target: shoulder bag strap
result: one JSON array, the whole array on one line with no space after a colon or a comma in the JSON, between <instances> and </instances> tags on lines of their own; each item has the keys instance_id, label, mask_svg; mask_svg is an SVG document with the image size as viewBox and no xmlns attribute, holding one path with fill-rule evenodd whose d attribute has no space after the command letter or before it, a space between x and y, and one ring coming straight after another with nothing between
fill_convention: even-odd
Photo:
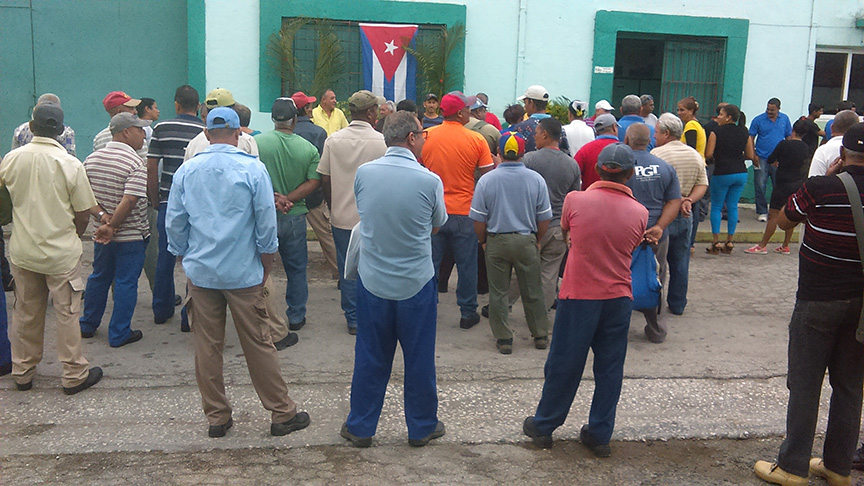
<instances>
[{"instance_id":1,"label":"shoulder bag strap","mask_svg":"<svg viewBox=\"0 0 864 486\"><path fill-rule=\"evenodd\" d=\"M864 209L862 209L862 202L859 190L854 180L850 174L846 172L841 172L838 176L843 183L845 187L850 203L859 251L859 255L862 265L862 272L864 272ZM859 324L856 333L856 340L860 342L864 343L864 305L859 318Z\"/></svg>"}]
</instances>

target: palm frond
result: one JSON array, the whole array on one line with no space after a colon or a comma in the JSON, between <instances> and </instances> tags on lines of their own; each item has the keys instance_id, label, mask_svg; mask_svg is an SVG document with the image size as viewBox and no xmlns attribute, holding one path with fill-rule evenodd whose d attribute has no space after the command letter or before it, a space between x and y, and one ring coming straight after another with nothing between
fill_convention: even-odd
<instances>
[{"instance_id":1,"label":"palm frond","mask_svg":"<svg viewBox=\"0 0 864 486\"><path fill-rule=\"evenodd\" d=\"M331 89L339 82L346 72L345 65L344 50L331 24L329 24L319 21L316 27L318 38L318 57L316 63L315 73L312 82L311 92L317 96L327 89Z\"/></svg>"},{"instance_id":2,"label":"palm frond","mask_svg":"<svg viewBox=\"0 0 864 486\"><path fill-rule=\"evenodd\" d=\"M300 29L310 21L305 18L299 17L291 20L282 26L280 30L269 37L266 52L267 62L270 67L279 74L282 84L282 94L291 92L306 84L306 77L298 71L295 58L293 54L293 47L295 38Z\"/></svg>"},{"instance_id":3,"label":"palm frond","mask_svg":"<svg viewBox=\"0 0 864 486\"><path fill-rule=\"evenodd\" d=\"M413 55L417 62L421 80L421 93L434 93L440 98L444 94L461 83L461 74L450 72L447 68L448 62L454 50L460 46L465 36L464 24L458 23L443 31L440 37L431 41L417 42L413 49L409 44L409 39L402 38L402 46L408 54Z\"/></svg>"}]
</instances>

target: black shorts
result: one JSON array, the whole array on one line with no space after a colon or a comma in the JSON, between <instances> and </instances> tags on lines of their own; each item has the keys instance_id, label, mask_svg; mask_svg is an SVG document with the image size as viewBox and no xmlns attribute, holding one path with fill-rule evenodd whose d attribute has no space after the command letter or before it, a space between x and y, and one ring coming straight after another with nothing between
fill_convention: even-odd
<instances>
[{"instance_id":1,"label":"black shorts","mask_svg":"<svg viewBox=\"0 0 864 486\"><path fill-rule=\"evenodd\" d=\"M778 183L776 187L773 189L769 205L769 209L781 210L786 204L790 196L797 192L804 181L796 181L798 182L786 183Z\"/></svg>"}]
</instances>

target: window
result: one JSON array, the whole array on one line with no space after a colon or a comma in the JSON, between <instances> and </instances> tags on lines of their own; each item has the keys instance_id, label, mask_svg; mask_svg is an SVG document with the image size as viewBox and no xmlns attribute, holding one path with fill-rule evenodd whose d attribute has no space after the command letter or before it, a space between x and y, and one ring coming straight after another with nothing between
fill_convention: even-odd
<instances>
[{"instance_id":1,"label":"window","mask_svg":"<svg viewBox=\"0 0 864 486\"><path fill-rule=\"evenodd\" d=\"M292 50L295 61L295 86L290 86L286 79L282 79L283 94L289 95L298 90L303 90L316 97L321 96L321 87L315 81L322 44L320 37L323 32L334 33L342 50L343 69L324 78L331 78L332 82L323 83L332 87L339 101L344 101L353 93L364 88L362 61L362 49L359 22L325 19L308 19L297 32ZM414 41L418 44L441 37L445 29L445 25L429 24L420 24ZM283 21L283 27L296 19L285 17ZM422 85L418 68L417 88Z\"/></svg>"},{"instance_id":2,"label":"window","mask_svg":"<svg viewBox=\"0 0 864 486\"><path fill-rule=\"evenodd\" d=\"M826 112L833 113L838 102L844 100L849 100L855 103L856 108L864 106L864 52L832 51L826 50L816 52L811 100L816 103L824 105Z\"/></svg>"}]
</instances>

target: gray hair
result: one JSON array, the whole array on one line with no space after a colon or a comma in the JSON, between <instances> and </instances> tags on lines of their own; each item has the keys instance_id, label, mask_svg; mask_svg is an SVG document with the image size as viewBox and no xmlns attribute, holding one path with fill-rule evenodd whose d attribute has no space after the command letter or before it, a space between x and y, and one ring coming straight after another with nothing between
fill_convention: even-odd
<instances>
[{"instance_id":1,"label":"gray hair","mask_svg":"<svg viewBox=\"0 0 864 486\"><path fill-rule=\"evenodd\" d=\"M295 127L297 119L296 116L290 120L276 121L274 119L274 128L278 129L282 129L293 130Z\"/></svg>"},{"instance_id":2,"label":"gray hair","mask_svg":"<svg viewBox=\"0 0 864 486\"><path fill-rule=\"evenodd\" d=\"M859 122L859 118L856 112L852 110L843 110L836 114L832 126L832 136L844 134L846 131Z\"/></svg>"},{"instance_id":3,"label":"gray hair","mask_svg":"<svg viewBox=\"0 0 864 486\"><path fill-rule=\"evenodd\" d=\"M642 106L642 102L639 96L630 94L626 96L622 99L621 106L621 111L622 115L626 115L637 114L640 112Z\"/></svg>"},{"instance_id":4,"label":"gray hair","mask_svg":"<svg viewBox=\"0 0 864 486\"><path fill-rule=\"evenodd\" d=\"M45 93L40 96L37 101L37 104L49 103L53 103L59 107L61 107L61 103L60 98L56 95L52 93Z\"/></svg>"},{"instance_id":5,"label":"gray hair","mask_svg":"<svg viewBox=\"0 0 864 486\"><path fill-rule=\"evenodd\" d=\"M396 112L396 104L392 101L389 100L385 102L383 106L386 106L389 112L392 113Z\"/></svg>"},{"instance_id":6,"label":"gray hair","mask_svg":"<svg viewBox=\"0 0 864 486\"><path fill-rule=\"evenodd\" d=\"M667 133L678 140L682 136L683 130L683 123L677 116L668 112L663 114L658 118L657 129L658 131Z\"/></svg>"},{"instance_id":7,"label":"gray hair","mask_svg":"<svg viewBox=\"0 0 864 486\"><path fill-rule=\"evenodd\" d=\"M389 146L397 145L406 141L409 133L418 131L419 122L416 116L409 112L403 111L398 111L386 117L383 128L383 133L386 145Z\"/></svg>"}]
</instances>

